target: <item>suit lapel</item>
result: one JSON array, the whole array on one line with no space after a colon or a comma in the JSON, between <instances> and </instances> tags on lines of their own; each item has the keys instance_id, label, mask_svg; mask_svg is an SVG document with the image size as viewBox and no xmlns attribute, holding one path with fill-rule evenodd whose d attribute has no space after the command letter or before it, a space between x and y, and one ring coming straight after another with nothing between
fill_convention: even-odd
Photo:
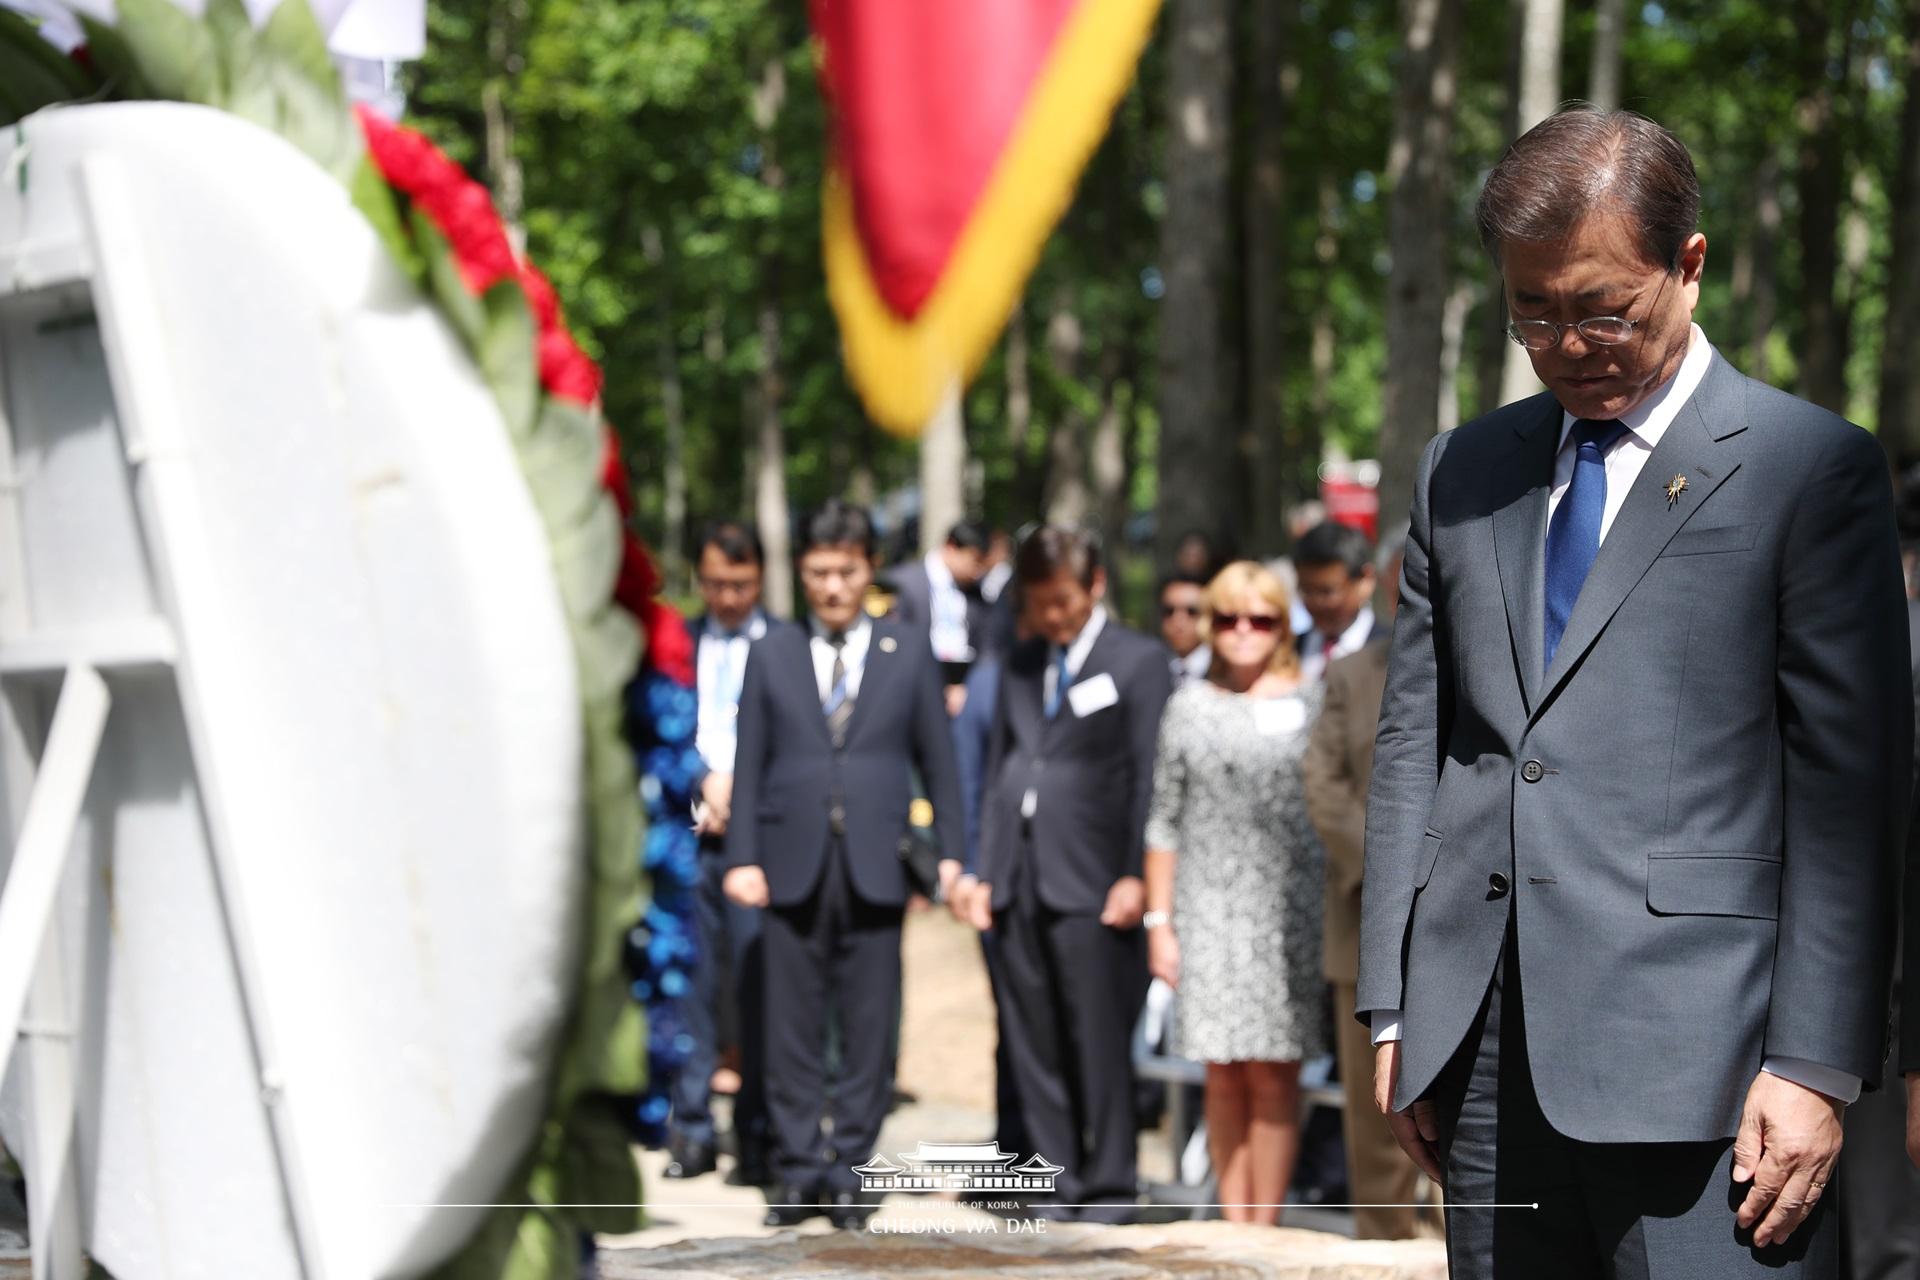
<instances>
[{"instance_id":1,"label":"suit lapel","mask_svg":"<svg viewBox=\"0 0 1920 1280\"><path fill-rule=\"evenodd\" d=\"M1108 652L1116 622L1110 613L1099 634L1095 639L1079 669L1061 695L1060 704L1053 719L1045 722L1045 731L1050 731L1062 722L1076 718L1072 705L1067 696L1073 688L1105 671L1104 660ZM1044 719L1044 669L1042 675L1042 714Z\"/></svg>"},{"instance_id":2,"label":"suit lapel","mask_svg":"<svg viewBox=\"0 0 1920 1280\"><path fill-rule=\"evenodd\" d=\"M1557 401L1547 395L1541 415L1518 426L1517 462L1511 473L1521 487L1492 516L1496 558L1518 678L1529 714L1537 703L1544 647L1544 550L1548 502L1563 413Z\"/></svg>"},{"instance_id":3,"label":"suit lapel","mask_svg":"<svg viewBox=\"0 0 1920 1280\"><path fill-rule=\"evenodd\" d=\"M847 741L851 742L870 716L866 712L870 700L886 688L899 664L898 643L892 623L876 620L871 623L871 632L859 689L847 727Z\"/></svg>"},{"instance_id":4,"label":"suit lapel","mask_svg":"<svg viewBox=\"0 0 1920 1280\"><path fill-rule=\"evenodd\" d=\"M1542 697L1529 711L1533 717L1567 677L1671 539L1741 465L1737 453L1718 442L1745 429L1741 376L1716 353L1709 371L1645 463L1606 536L1580 592L1552 664L1544 675ZM1688 484L1678 502L1670 502L1666 491L1675 476L1684 476Z\"/></svg>"},{"instance_id":5,"label":"suit lapel","mask_svg":"<svg viewBox=\"0 0 1920 1280\"><path fill-rule=\"evenodd\" d=\"M814 670L812 652L812 632L809 624L803 622L796 627L798 643L789 647L794 655L790 662L794 672L788 682L801 698L803 706L811 708L812 714L801 718L812 721L823 740L832 743L818 690L818 679Z\"/></svg>"}]
</instances>

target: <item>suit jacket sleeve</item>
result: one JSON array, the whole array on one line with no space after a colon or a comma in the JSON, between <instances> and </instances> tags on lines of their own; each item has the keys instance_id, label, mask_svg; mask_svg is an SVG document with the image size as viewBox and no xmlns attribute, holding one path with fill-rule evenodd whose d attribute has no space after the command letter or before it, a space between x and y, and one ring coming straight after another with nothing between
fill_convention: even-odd
<instances>
[{"instance_id":1,"label":"suit jacket sleeve","mask_svg":"<svg viewBox=\"0 0 1920 1280\"><path fill-rule=\"evenodd\" d=\"M1764 1047L1767 1056L1804 1059L1867 1079L1878 1079L1885 1052L1886 998L1891 971L1893 862L1903 851L1913 745L1905 605L1895 526L1883 452L1865 431L1846 429L1815 465L1790 519L1780 573L1777 650L1778 717L1781 725L1783 866L1771 1001Z\"/></svg>"},{"instance_id":2,"label":"suit jacket sleeve","mask_svg":"<svg viewBox=\"0 0 1920 1280\"><path fill-rule=\"evenodd\" d=\"M910 641L919 647L913 709L913 736L915 756L927 795L934 807L934 824L942 859L964 859L966 845L960 783L953 742L953 726L946 714L940 669L924 636Z\"/></svg>"},{"instance_id":3,"label":"suit jacket sleeve","mask_svg":"<svg viewBox=\"0 0 1920 1280\"><path fill-rule=\"evenodd\" d=\"M1302 764L1306 809L1326 849L1329 880L1337 885L1347 881L1363 867L1365 797L1351 767L1349 702L1352 695L1350 667L1338 661L1328 668L1323 707L1312 730Z\"/></svg>"},{"instance_id":4,"label":"suit jacket sleeve","mask_svg":"<svg viewBox=\"0 0 1920 1280\"><path fill-rule=\"evenodd\" d=\"M964 823L964 870L976 874L986 783L986 758L997 701L998 666L992 660L977 663L966 681L967 696L960 715L953 720L952 735Z\"/></svg>"},{"instance_id":5,"label":"suit jacket sleeve","mask_svg":"<svg viewBox=\"0 0 1920 1280\"><path fill-rule=\"evenodd\" d=\"M1900 1039L1897 1061L1900 1073L1920 1073L1920 1007L1915 1006L1920 1000L1920 824L1913 821L1914 808L1910 803L1903 878L1903 915L1901 928L1903 945ZM1915 735L1920 738L1920 669L1915 670ZM1920 751L1917 751L1913 801L1920 804Z\"/></svg>"},{"instance_id":6,"label":"suit jacket sleeve","mask_svg":"<svg viewBox=\"0 0 1920 1280\"><path fill-rule=\"evenodd\" d=\"M1426 445L1416 479L1403 571L1365 819L1365 861L1356 1015L1366 1025L1371 1011L1400 1009L1403 999L1403 951L1412 909L1417 864L1436 789L1451 716L1445 622L1437 616L1437 567L1432 564L1431 489L1434 471L1448 436L1442 434Z\"/></svg>"},{"instance_id":7,"label":"suit jacket sleeve","mask_svg":"<svg viewBox=\"0 0 1920 1280\"><path fill-rule=\"evenodd\" d=\"M1127 681L1122 695L1127 714L1132 786L1128 829L1129 843L1121 876L1143 877L1146 824L1153 796L1154 769L1161 719L1172 689L1171 673L1157 646L1150 646L1132 679Z\"/></svg>"},{"instance_id":8,"label":"suit jacket sleeve","mask_svg":"<svg viewBox=\"0 0 1920 1280\"><path fill-rule=\"evenodd\" d=\"M758 845L758 824L757 817L771 741L766 669L767 655L762 641L751 646L745 669L737 720L737 743L732 798L732 813L724 842L723 861L727 868L764 864Z\"/></svg>"},{"instance_id":9,"label":"suit jacket sleeve","mask_svg":"<svg viewBox=\"0 0 1920 1280\"><path fill-rule=\"evenodd\" d=\"M973 863L966 870L990 882L996 872L989 860L996 843L1011 839L1001 826L1008 816L1002 812L997 800L998 782L1009 750L1010 730L1008 709L1011 699L1012 659L1010 654L1001 668L986 743L981 792L978 846Z\"/></svg>"}]
</instances>

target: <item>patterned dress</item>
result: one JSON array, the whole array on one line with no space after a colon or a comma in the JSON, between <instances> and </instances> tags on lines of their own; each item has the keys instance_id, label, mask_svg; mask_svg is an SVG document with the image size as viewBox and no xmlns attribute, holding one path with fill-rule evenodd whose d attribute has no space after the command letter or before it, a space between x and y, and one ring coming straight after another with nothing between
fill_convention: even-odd
<instances>
[{"instance_id":1,"label":"patterned dress","mask_svg":"<svg viewBox=\"0 0 1920 1280\"><path fill-rule=\"evenodd\" d=\"M1301 1060L1325 1053L1321 924L1324 853L1307 815L1300 763L1323 696L1317 683L1276 699L1255 699L1196 681L1176 691L1167 705L1160 732L1147 844L1177 853L1173 921L1182 956L1172 1049L1184 1057L1209 1062Z\"/></svg>"}]
</instances>

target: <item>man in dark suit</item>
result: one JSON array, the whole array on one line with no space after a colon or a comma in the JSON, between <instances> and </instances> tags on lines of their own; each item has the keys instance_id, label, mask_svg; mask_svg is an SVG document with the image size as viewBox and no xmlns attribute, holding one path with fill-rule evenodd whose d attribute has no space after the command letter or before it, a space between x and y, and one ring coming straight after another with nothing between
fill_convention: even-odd
<instances>
[{"instance_id":1,"label":"man in dark suit","mask_svg":"<svg viewBox=\"0 0 1920 1280\"><path fill-rule=\"evenodd\" d=\"M1034 639L1015 647L1007 662L991 738L978 886L972 896L975 927L991 926L1000 939L1006 978L1001 1030L1020 1040L1011 1053L1028 1131L1038 1153L1063 1168L1055 1183L1059 1203L1095 1207L1065 1214L1103 1221L1126 1221L1138 1196L1129 1040L1147 982L1142 931L1144 832L1160 716L1172 686L1165 651L1156 641L1118 625L1101 603L1107 584L1095 544L1087 534L1044 525L1028 536L1016 555L1016 577Z\"/></svg>"},{"instance_id":2,"label":"man in dark suit","mask_svg":"<svg viewBox=\"0 0 1920 1280\"><path fill-rule=\"evenodd\" d=\"M1302 676L1309 681L1319 681L1330 662L1360 651L1375 635L1375 616L1371 604L1377 584L1372 548L1365 534L1350 526L1323 521L1298 539L1292 554L1300 599L1314 624L1296 642L1302 661Z\"/></svg>"},{"instance_id":3,"label":"man in dark suit","mask_svg":"<svg viewBox=\"0 0 1920 1280\"><path fill-rule=\"evenodd\" d=\"M698 585L708 611L690 624L696 644L697 746L702 768L695 818L699 838L700 874L694 893L698 951L691 988L681 1005L693 1046L674 1082L669 1160L663 1172L667 1178L692 1178L715 1169L717 1144L710 1104L710 1081L719 1059L722 1026L737 1024L741 1082L733 1107L737 1182L759 1186L767 1180L766 1123L760 1041L759 911L729 902L720 888L724 872L723 839L730 818L738 707L750 644L764 636L772 624L760 608L764 558L758 534L740 521L720 521L704 535L697 560Z\"/></svg>"},{"instance_id":4,"label":"man in dark suit","mask_svg":"<svg viewBox=\"0 0 1920 1280\"><path fill-rule=\"evenodd\" d=\"M770 1202L768 1225L790 1225L825 1207L837 1226L858 1225L870 1212L851 1167L870 1156L891 1097L893 1020L900 994L902 914L911 888L902 862L916 765L932 800L941 848L949 861L962 849L961 812L949 725L942 704L940 674L924 636L890 620L870 620L860 606L872 578L873 530L863 509L831 500L802 524L798 567L809 615L805 627L775 629L753 645L742 694L724 890L738 904L762 908L767 1087L778 1185ZM829 1089L826 1062L829 1009L837 1020L840 1071ZM821 1125L831 1115L831 1145Z\"/></svg>"},{"instance_id":5,"label":"man in dark suit","mask_svg":"<svg viewBox=\"0 0 1920 1280\"><path fill-rule=\"evenodd\" d=\"M1479 228L1503 275L1514 337L1549 390L1435 438L1420 461L1369 803L1357 1008L1375 1032L1377 1096L1404 1148L1446 1185L1453 1276L1835 1276L1838 1231L1827 1189L1841 1142L1841 1113L1884 1057L1893 923L1891 874L1905 822L1913 733L1899 554L1884 456L1872 437L1838 417L1739 375L1691 322L1707 254L1692 159L1677 138L1644 117L1579 108L1554 115L1511 146L1482 191ZM1538 1202L1538 1210L1464 1207Z\"/></svg>"},{"instance_id":6,"label":"man in dark suit","mask_svg":"<svg viewBox=\"0 0 1920 1280\"><path fill-rule=\"evenodd\" d=\"M982 527L966 520L954 524L943 545L921 558L896 565L885 574L885 583L894 593L893 615L906 627L927 637L937 660L942 664L950 713L957 714L967 670L974 661L996 651L1001 645L994 606L985 600L979 587L987 568L988 535Z\"/></svg>"}]
</instances>

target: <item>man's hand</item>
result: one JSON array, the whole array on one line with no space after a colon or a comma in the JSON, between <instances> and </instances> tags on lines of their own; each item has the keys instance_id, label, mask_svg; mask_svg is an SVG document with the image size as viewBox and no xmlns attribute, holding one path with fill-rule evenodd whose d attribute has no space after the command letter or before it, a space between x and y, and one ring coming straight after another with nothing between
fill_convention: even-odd
<instances>
[{"instance_id":1,"label":"man's hand","mask_svg":"<svg viewBox=\"0 0 1920 1280\"><path fill-rule=\"evenodd\" d=\"M1786 1240L1810 1213L1833 1175L1843 1140L1843 1103L1786 1079L1762 1071L1749 1089L1733 1150L1732 1179L1737 1183L1753 1183L1735 1218L1740 1228L1754 1228L1753 1245L1761 1247Z\"/></svg>"},{"instance_id":2,"label":"man's hand","mask_svg":"<svg viewBox=\"0 0 1920 1280\"><path fill-rule=\"evenodd\" d=\"M1166 983L1171 988L1178 989L1181 967L1181 955L1177 938L1170 924L1163 924L1148 930L1148 948L1149 970L1151 975Z\"/></svg>"},{"instance_id":3,"label":"man's hand","mask_svg":"<svg viewBox=\"0 0 1920 1280\"><path fill-rule=\"evenodd\" d=\"M700 787L701 797L705 807L697 827L700 834L717 836L725 834L731 815L732 775L725 773L709 773L703 780Z\"/></svg>"},{"instance_id":4,"label":"man's hand","mask_svg":"<svg viewBox=\"0 0 1920 1280\"><path fill-rule=\"evenodd\" d=\"M1907 1123L1906 1146L1910 1159L1916 1166L1920 1168L1920 1072L1906 1075L1907 1107Z\"/></svg>"},{"instance_id":5,"label":"man's hand","mask_svg":"<svg viewBox=\"0 0 1920 1280\"><path fill-rule=\"evenodd\" d=\"M977 881L967 893L967 913L966 922L978 931L984 932L992 927L992 885L984 881Z\"/></svg>"},{"instance_id":6,"label":"man's hand","mask_svg":"<svg viewBox=\"0 0 1920 1280\"><path fill-rule=\"evenodd\" d=\"M1392 1108L1392 1097L1398 1081L1400 1062L1400 1041L1384 1042L1376 1047L1375 1101L1399 1145L1424 1173L1439 1186L1445 1185L1437 1147L1439 1132L1437 1120L1432 1103L1424 1099L1415 1102L1407 1112L1395 1112Z\"/></svg>"},{"instance_id":7,"label":"man's hand","mask_svg":"<svg viewBox=\"0 0 1920 1280\"><path fill-rule=\"evenodd\" d=\"M967 696L967 690L964 684L945 685L944 692L945 707L949 719L957 718L965 707Z\"/></svg>"},{"instance_id":8,"label":"man's hand","mask_svg":"<svg viewBox=\"0 0 1920 1280\"><path fill-rule=\"evenodd\" d=\"M723 892L727 899L741 906L759 908L768 906L770 899L769 891L764 872L759 866L750 865L732 868L725 873L722 883Z\"/></svg>"},{"instance_id":9,"label":"man's hand","mask_svg":"<svg viewBox=\"0 0 1920 1280\"><path fill-rule=\"evenodd\" d=\"M1113 929L1129 929L1138 925L1145 909L1144 880L1135 876L1124 876L1114 882L1108 893L1100 919L1101 924Z\"/></svg>"},{"instance_id":10,"label":"man's hand","mask_svg":"<svg viewBox=\"0 0 1920 1280\"><path fill-rule=\"evenodd\" d=\"M938 895L941 901L950 902L963 870L961 862L957 859L943 858L938 863Z\"/></svg>"},{"instance_id":11,"label":"man's hand","mask_svg":"<svg viewBox=\"0 0 1920 1280\"><path fill-rule=\"evenodd\" d=\"M955 920L965 925L971 926L971 901L978 882L973 876L962 874L943 895L948 909Z\"/></svg>"}]
</instances>

